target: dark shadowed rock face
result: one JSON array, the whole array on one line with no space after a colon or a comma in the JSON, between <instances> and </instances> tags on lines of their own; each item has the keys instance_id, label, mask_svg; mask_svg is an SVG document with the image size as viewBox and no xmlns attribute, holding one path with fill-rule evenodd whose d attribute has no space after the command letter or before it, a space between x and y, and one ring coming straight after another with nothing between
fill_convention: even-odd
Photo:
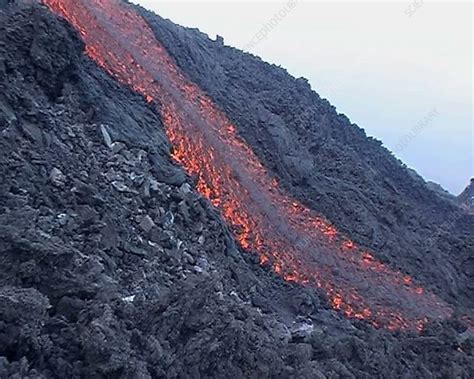
<instances>
[{"instance_id":1,"label":"dark shadowed rock face","mask_svg":"<svg viewBox=\"0 0 474 379\"><path fill-rule=\"evenodd\" d=\"M463 207L469 211L469 212L474 213L474 178L472 178L469 184L457 198L458 203Z\"/></svg>"},{"instance_id":2,"label":"dark shadowed rock face","mask_svg":"<svg viewBox=\"0 0 474 379\"><path fill-rule=\"evenodd\" d=\"M259 58L216 42L197 30L184 28L139 8L159 39L166 47L184 72L204 89L237 125L240 134L251 146L267 167L280 178L280 183L305 204L328 218L342 232L361 245L373 251L377 257L415 277L447 301L458 302L469 308L474 306L470 284L473 278L463 273L462 267L471 254L474 241L474 234L461 232L473 219L456 206L455 202L432 191L421 177L414 175L378 141L366 135L363 129L351 123L347 117L338 113L328 101L320 98L303 78L295 79L283 69L266 63Z\"/></svg>"},{"instance_id":3,"label":"dark shadowed rock face","mask_svg":"<svg viewBox=\"0 0 474 379\"><path fill-rule=\"evenodd\" d=\"M376 330L364 323L348 321L333 311L314 291L286 284L256 263L253 258L239 251L218 214L194 189L194 183L170 160L170 147L158 115L143 99L112 80L83 54L83 45L68 25L39 6L0 10L0 258L0 377L26 378L107 377L142 378L255 377L305 378L346 377L468 377L473 370L472 341L461 322L431 323L421 336ZM448 251L467 242L451 235L439 238ZM279 71L266 67L278 77ZM273 117L263 110L264 117Z\"/></svg>"}]
</instances>

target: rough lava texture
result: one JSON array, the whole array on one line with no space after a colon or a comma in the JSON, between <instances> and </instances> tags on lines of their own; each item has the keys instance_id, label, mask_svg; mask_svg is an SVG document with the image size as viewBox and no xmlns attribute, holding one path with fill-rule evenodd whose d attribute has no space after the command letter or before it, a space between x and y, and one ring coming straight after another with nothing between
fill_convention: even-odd
<instances>
[{"instance_id":1,"label":"rough lava texture","mask_svg":"<svg viewBox=\"0 0 474 379\"><path fill-rule=\"evenodd\" d=\"M457 198L458 203L465 209L472 213L474 213L474 178L471 178L470 183Z\"/></svg>"},{"instance_id":2,"label":"rough lava texture","mask_svg":"<svg viewBox=\"0 0 474 379\"><path fill-rule=\"evenodd\" d=\"M170 159L170 147L157 112L140 97L114 81L85 56L79 37L67 24L39 5L18 5L0 8L0 311L0 378L268 378L352 378L393 377L418 378L449 377L468 378L474 370L473 339L462 322L453 320L429 324L421 334L380 331L361 321L350 321L330 309L325 299L310 289L290 285L257 264L256 259L237 248L219 214L195 190L193 181ZM320 165L316 171L325 194L316 202L330 214L337 188L341 190L339 210L346 209L336 221L350 230L351 217L367 217L353 224L356 231L366 222L389 236L389 246L403 240L403 246L410 246L411 240L397 234L402 222L388 232L378 219L389 204L365 197L389 185L381 183L372 189L362 156L373 154L374 166L379 148L356 150L355 138L374 147L355 127L321 122L328 139L311 154L323 162L331 150L335 160ZM269 83L281 88L287 80L289 93L308 85L290 80L282 71L239 53L242 64L230 70L236 77L228 88L254 86L240 77L251 67L263 73L260 91L248 87L247 98L260 97L259 103L248 102L239 123L245 136L268 163L274 159L274 168L297 196L314 190L310 176L305 183L289 174L286 155L277 156L278 138L260 127L261 137L251 133L246 108L259 105L268 86L268 107L281 103L281 111L270 111L264 104L254 118L269 117L286 133L290 124L283 120L288 96L277 97ZM415 227L440 236L432 253L447 260L436 264L437 270L455 270L463 255L473 233L463 216L454 223L465 225L463 237L448 232L458 226L442 227L442 218L460 212L425 191L421 183L404 182L401 168L387 159L385 170L393 170L388 191L400 191L391 206L407 202L397 213L402 219L418 203L417 220L434 220ZM219 49L201 35L168 24L168 38L183 38L172 51L177 56L190 56L189 72L195 69L196 54L201 53L203 66L210 58L203 53ZM461 271L446 288L446 280L430 279L447 298L463 299L466 272ZM224 107L238 120L235 107L245 102L229 89ZM354 158L348 168L345 156L332 150L347 141L346 153ZM238 52L222 46L221 66ZM321 102L320 113L331 108L313 93L306 101ZM399 264L407 270L414 269L403 253ZM425 275L435 270L430 259L423 262ZM354 138L340 140L345 133L352 133ZM422 214L432 206L437 214ZM211 89L200 83L218 100L222 101ZM317 140L308 137L301 145ZM290 133L303 132L303 125ZM407 186L414 184L411 196ZM327 120L337 117L328 112Z\"/></svg>"},{"instance_id":3,"label":"rough lava texture","mask_svg":"<svg viewBox=\"0 0 474 379\"><path fill-rule=\"evenodd\" d=\"M473 218L457 206L452 199L447 199L429 188L420 176L415 175L375 139L366 135L363 129L354 124L344 115L338 114L334 106L314 92L305 78L295 79L282 68L266 63L259 58L223 44L218 40L212 40L199 30L184 28L141 8L137 7L182 70L220 105L237 126L240 134L253 148L265 165L278 175L280 183L301 202L324 215L344 234L375 253L378 258L416 278L429 289L448 301L470 310L474 305L474 258L472 252L474 248Z\"/></svg>"}]
</instances>

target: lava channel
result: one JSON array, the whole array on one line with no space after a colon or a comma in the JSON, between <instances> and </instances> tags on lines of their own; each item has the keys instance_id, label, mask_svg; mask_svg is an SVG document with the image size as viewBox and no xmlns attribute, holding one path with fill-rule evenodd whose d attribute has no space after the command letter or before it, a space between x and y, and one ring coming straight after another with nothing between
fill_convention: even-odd
<instances>
[{"instance_id":1,"label":"lava channel","mask_svg":"<svg viewBox=\"0 0 474 379\"><path fill-rule=\"evenodd\" d=\"M167 134L173 145L173 156L189 173L197 178L197 188L222 214L242 248L258 254L261 263L272 267L275 272L287 281L318 288L325 292L333 308L353 319L367 320L375 326L396 330L405 329L420 330L428 318L442 320L453 314L451 308L434 294L426 291L410 277L377 260L372 253L363 249L337 231L330 222L285 193L271 173L267 171L253 151L237 133L237 128L203 91L183 74L146 22L130 5L118 0L42 0L51 10L65 18L80 34L86 46L86 53L99 65L118 81L127 85L157 107L161 113Z\"/></svg>"}]
</instances>

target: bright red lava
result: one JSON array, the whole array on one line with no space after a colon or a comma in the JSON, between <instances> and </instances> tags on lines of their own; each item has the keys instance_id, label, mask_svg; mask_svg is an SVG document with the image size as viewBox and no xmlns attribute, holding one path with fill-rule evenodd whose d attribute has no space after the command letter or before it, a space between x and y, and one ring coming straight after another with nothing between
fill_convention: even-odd
<instances>
[{"instance_id":1,"label":"bright red lava","mask_svg":"<svg viewBox=\"0 0 474 379\"><path fill-rule=\"evenodd\" d=\"M402 329L421 330L427 318L444 319L452 314L450 307L435 295L416 285L411 277L392 269L339 233L326 219L283 192L277 181L265 168L251 149L237 133L237 129L227 117L199 87L186 78L145 21L132 7L119 0L43 0L51 10L67 19L79 32L86 45L86 53L118 81L128 85L150 103L158 104L167 133L174 147L173 158L198 179L197 189L219 209L243 248L257 253L262 264L268 265L287 281L320 288L326 293L334 309L339 310L350 318L367 320L375 326L396 330Z\"/></svg>"}]
</instances>

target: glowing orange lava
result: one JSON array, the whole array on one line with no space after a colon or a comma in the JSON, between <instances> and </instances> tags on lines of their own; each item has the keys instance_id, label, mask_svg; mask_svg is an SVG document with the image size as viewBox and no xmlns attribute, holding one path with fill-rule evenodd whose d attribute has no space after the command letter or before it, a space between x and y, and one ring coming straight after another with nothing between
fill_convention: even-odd
<instances>
[{"instance_id":1,"label":"glowing orange lava","mask_svg":"<svg viewBox=\"0 0 474 379\"><path fill-rule=\"evenodd\" d=\"M238 136L236 127L201 89L185 77L144 20L132 7L119 0L44 0L45 4L53 11L67 19L79 32L85 42L87 54L116 79L144 96L147 102L158 105L169 137L174 147L172 155L189 173L197 176L197 189L219 209L242 247L258 254L262 264L269 265L287 281L320 288L326 293L333 307L351 318L367 320L376 326L391 329L421 329L427 317L439 319L449 317L452 312L448 305L416 284L411 277L391 269L342 235L324 218L286 194L280 187L277 180L268 172L248 145Z\"/></svg>"}]
</instances>

